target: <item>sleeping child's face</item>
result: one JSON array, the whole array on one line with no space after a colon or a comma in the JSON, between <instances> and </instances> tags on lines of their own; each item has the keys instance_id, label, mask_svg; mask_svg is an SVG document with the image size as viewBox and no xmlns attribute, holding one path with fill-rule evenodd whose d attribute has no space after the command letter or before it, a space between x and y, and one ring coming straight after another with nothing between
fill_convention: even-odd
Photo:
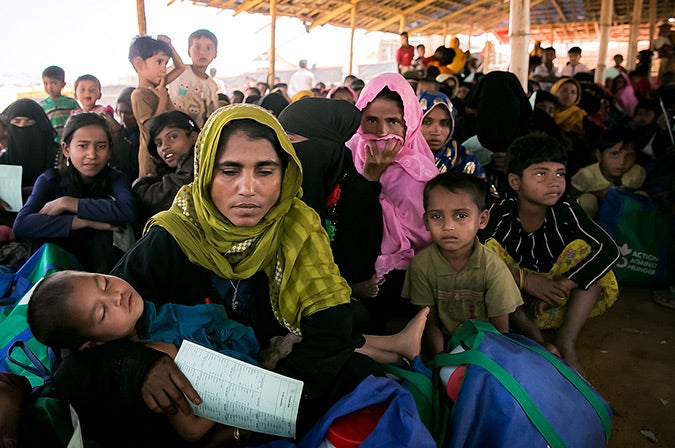
<instances>
[{"instance_id":1,"label":"sleeping child's face","mask_svg":"<svg viewBox=\"0 0 675 448\"><path fill-rule=\"evenodd\" d=\"M74 291L68 299L69 311L67 318L73 320L83 331L89 341L83 348L114 340L133 337L136 335L135 326L143 311L144 305L143 299L129 283L119 277L87 272L74 272L70 279Z\"/></svg>"},{"instance_id":2,"label":"sleeping child's face","mask_svg":"<svg viewBox=\"0 0 675 448\"><path fill-rule=\"evenodd\" d=\"M635 164L636 160L636 152L634 148L631 144L627 144L620 142L615 145L602 151L595 151L598 158L600 170L604 178L611 182L627 173Z\"/></svg>"}]
</instances>

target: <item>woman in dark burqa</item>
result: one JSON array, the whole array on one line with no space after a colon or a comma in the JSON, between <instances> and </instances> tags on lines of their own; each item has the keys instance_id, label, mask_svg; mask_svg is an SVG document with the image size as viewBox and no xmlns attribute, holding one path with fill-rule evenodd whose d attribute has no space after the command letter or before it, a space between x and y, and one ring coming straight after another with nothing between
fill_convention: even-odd
<instances>
[{"instance_id":1,"label":"woman in dark burqa","mask_svg":"<svg viewBox=\"0 0 675 448\"><path fill-rule=\"evenodd\" d=\"M276 117L289 105L289 101L285 98L281 92L273 92L264 96L260 101L260 106L264 108L270 112Z\"/></svg>"},{"instance_id":2,"label":"woman in dark burqa","mask_svg":"<svg viewBox=\"0 0 675 448\"><path fill-rule=\"evenodd\" d=\"M352 296L356 298L372 298L378 293L377 283L373 280L375 261L379 253L382 236L382 212L379 200L381 183L369 181L356 171L350 150L344 144L353 136L360 124L361 112L349 102L313 97L292 103L282 111L278 118L291 140L303 167L302 199L318 213L328 233L336 264L352 289Z\"/></svg>"},{"instance_id":3,"label":"woman in dark burqa","mask_svg":"<svg viewBox=\"0 0 675 448\"><path fill-rule=\"evenodd\" d=\"M501 196L507 188L504 179L505 158L507 149L515 139L529 133L531 120L532 109L527 96L519 80L514 73L500 71L494 71L483 76L471 90L467 96L465 103L467 107L475 110L475 135L462 144L470 151L476 155L485 168L489 178Z\"/></svg>"},{"instance_id":4,"label":"woman in dark burqa","mask_svg":"<svg viewBox=\"0 0 675 448\"><path fill-rule=\"evenodd\" d=\"M59 146L55 139L57 134L50 122L46 114L38 103L30 99L19 99L12 103L3 114L7 117L8 129L8 142L7 149L0 157L0 164L19 165L23 167L22 176L22 187L24 187L24 199L30 194L30 190L38 176L48 169L55 167Z\"/></svg>"}]
</instances>

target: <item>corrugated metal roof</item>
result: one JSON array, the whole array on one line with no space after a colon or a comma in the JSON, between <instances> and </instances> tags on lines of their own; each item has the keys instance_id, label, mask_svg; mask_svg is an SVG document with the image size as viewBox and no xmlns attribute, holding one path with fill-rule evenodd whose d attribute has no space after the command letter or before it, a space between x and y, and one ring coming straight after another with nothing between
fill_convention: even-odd
<instances>
[{"instance_id":1,"label":"corrugated metal roof","mask_svg":"<svg viewBox=\"0 0 675 448\"><path fill-rule=\"evenodd\" d=\"M509 0L379 0L276 0L276 15L299 18L309 30L325 24L350 28L352 21L352 7L355 7L354 28L395 33L405 30L412 35L444 35L467 34L474 35L490 31L495 33L503 40L508 40ZM531 38L535 40L565 42L597 41L598 24L600 13L601 0L531 0ZM220 9L234 10L236 14L245 12L270 15L270 1L254 0L193 0L192 4ZM627 41L633 12L633 0L614 0L611 39L617 41ZM675 0L656 0L656 15L657 25L675 14ZM649 40L648 27L650 0L642 0L640 39Z\"/></svg>"}]
</instances>

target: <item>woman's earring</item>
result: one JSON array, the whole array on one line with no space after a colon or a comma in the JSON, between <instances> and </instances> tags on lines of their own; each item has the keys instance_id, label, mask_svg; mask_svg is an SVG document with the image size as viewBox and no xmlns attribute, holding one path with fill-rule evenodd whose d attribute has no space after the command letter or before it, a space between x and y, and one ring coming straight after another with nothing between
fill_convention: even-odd
<instances>
[{"instance_id":1,"label":"woman's earring","mask_svg":"<svg viewBox=\"0 0 675 448\"><path fill-rule=\"evenodd\" d=\"M70 165L70 161L68 157L66 159L66 166L69 167Z\"/></svg>"}]
</instances>

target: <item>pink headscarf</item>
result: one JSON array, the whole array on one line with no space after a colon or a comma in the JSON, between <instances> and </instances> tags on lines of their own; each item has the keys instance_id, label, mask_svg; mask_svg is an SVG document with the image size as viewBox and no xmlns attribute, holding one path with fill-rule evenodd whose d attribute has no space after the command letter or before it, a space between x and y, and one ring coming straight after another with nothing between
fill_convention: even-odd
<instances>
[{"instance_id":1,"label":"pink headscarf","mask_svg":"<svg viewBox=\"0 0 675 448\"><path fill-rule=\"evenodd\" d=\"M638 100L635 94L635 90L629 77L626 73L619 72L619 76L621 76L624 80L625 86L617 92L614 95L619 105L626 114L630 117L634 117L634 111L638 103Z\"/></svg>"},{"instance_id":2,"label":"pink headscarf","mask_svg":"<svg viewBox=\"0 0 675 448\"><path fill-rule=\"evenodd\" d=\"M340 90L347 90L352 96L355 104L358 99L358 95L351 87L344 85L340 85L334 87L330 89L326 96L326 98L332 99L337 91Z\"/></svg>"},{"instance_id":3,"label":"pink headscarf","mask_svg":"<svg viewBox=\"0 0 675 448\"><path fill-rule=\"evenodd\" d=\"M356 108L363 111L385 87L399 95L403 103L403 111L406 133L403 146L390 166L385 170L380 179L382 190L380 197L383 213L384 229L380 255L376 262L376 277L381 281L386 273L396 269L405 270L414 255L431 243L431 237L423 222L423 192L426 182L439 173L434 163L433 155L420 130L423 114L415 94L407 80L399 73L385 73L376 77L366 84L356 104ZM353 152L355 166L359 172L363 173L365 158L364 146L368 142L357 132L346 144Z\"/></svg>"}]
</instances>

